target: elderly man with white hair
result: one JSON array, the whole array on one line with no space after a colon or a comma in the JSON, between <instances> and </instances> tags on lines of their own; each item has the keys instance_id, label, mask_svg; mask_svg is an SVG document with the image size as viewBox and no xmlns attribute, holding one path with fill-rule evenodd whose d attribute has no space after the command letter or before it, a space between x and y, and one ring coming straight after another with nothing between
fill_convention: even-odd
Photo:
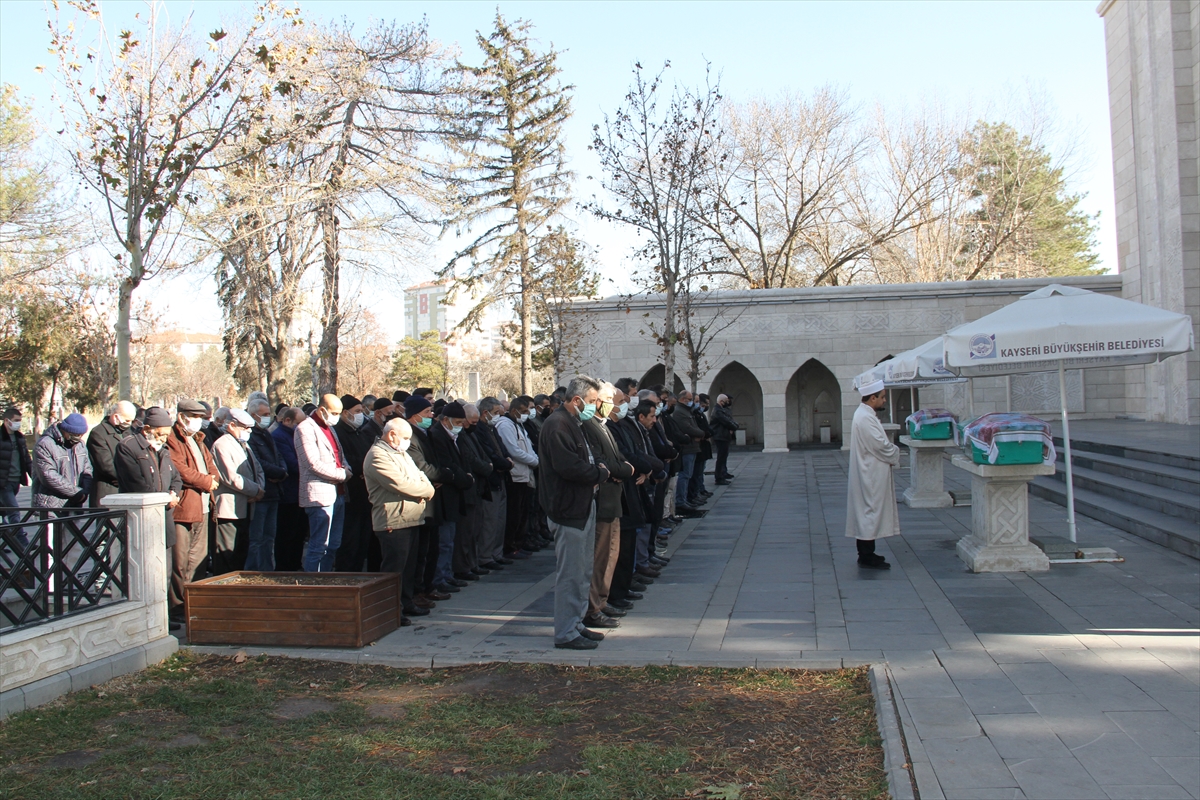
<instances>
[{"instance_id":1,"label":"elderly man with white hair","mask_svg":"<svg viewBox=\"0 0 1200 800\"><path fill-rule=\"evenodd\" d=\"M118 445L131 434L131 426L137 414L137 409L132 402L122 400L111 405L104 419L91 430L87 440L87 452L92 465L94 480L90 491L89 504L93 508L101 506L104 497L118 492L118 477L116 472L115 457Z\"/></svg>"},{"instance_id":2,"label":"elderly man with white hair","mask_svg":"<svg viewBox=\"0 0 1200 800\"><path fill-rule=\"evenodd\" d=\"M364 459L363 469L366 486L371 505L372 527L381 547L382 554L381 571L403 574L425 513L426 503L434 497L434 487L427 477L408 454L413 429L404 419L393 419L385 424L382 436L372 445ZM415 606L412 586L405 586L402 578L401 595L403 625L411 614L426 613Z\"/></svg>"},{"instance_id":3,"label":"elderly man with white hair","mask_svg":"<svg viewBox=\"0 0 1200 800\"><path fill-rule=\"evenodd\" d=\"M727 471L727 462L730 442L735 432L740 429L740 425L733 418L729 409L732 403L731 399L725 394L719 394L710 415L710 422L713 446L716 452L714 471L715 482L719 485L728 484L733 475Z\"/></svg>"},{"instance_id":4,"label":"elderly man with white hair","mask_svg":"<svg viewBox=\"0 0 1200 800\"><path fill-rule=\"evenodd\" d=\"M212 452L220 483L215 494L215 546L211 554L212 573L218 575L243 569L249 545L249 530L255 503L264 497L265 479L260 465L248 445L255 422L246 411L231 408L225 434L215 441Z\"/></svg>"},{"instance_id":5,"label":"elderly man with white hair","mask_svg":"<svg viewBox=\"0 0 1200 800\"><path fill-rule=\"evenodd\" d=\"M263 498L255 503L249 529L249 546L244 569L255 571L275 571L275 546L281 485L288 476L288 466L269 430L274 418L268 400L261 394L248 400L246 410L255 423L250 435L249 447L261 466L265 480Z\"/></svg>"}]
</instances>

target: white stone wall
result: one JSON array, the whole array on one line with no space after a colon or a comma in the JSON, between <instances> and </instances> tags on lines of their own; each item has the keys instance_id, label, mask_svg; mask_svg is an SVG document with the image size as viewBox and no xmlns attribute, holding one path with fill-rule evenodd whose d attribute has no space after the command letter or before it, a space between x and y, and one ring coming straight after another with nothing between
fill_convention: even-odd
<instances>
[{"instance_id":1,"label":"white stone wall","mask_svg":"<svg viewBox=\"0 0 1200 800\"><path fill-rule=\"evenodd\" d=\"M1200 340L1200 153L1197 146L1197 111L1200 107L1200 0L1104 0L1097 9L1104 18L1108 67L1119 269L1124 282L1125 298L1191 315ZM1126 399L1128 412L1151 420L1195 424L1200 422L1200 353L1194 352L1159 364L1128 368Z\"/></svg>"},{"instance_id":2,"label":"white stone wall","mask_svg":"<svg viewBox=\"0 0 1200 800\"><path fill-rule=\"evenodd\" d=\"M108 508L128 510L128 559L129 597L127 601L15 631L6 631L0 639L0 692L5 692L90 663L103 660L168 637L166 594L169 570L165 545L165 505L168 499L166 494L125 494L106 497L104 503Z\"/></svg>"},{"instance_id":3,"label":"white stone wall","mask_svg":"<svg viewBox=\"0 0 1200 800\"><path fill-rule=\"evenodd\" d=\"M835 287L728 292L714 296L712 308L720 308L726 319L736 319L710 349L696 389L706 393L723 367L737 361L751 372L762 389L763 448L771 451L788 447L788 428L798 429L795 393L789 398L788 387L793 376L810 359L816 359L833 373L841 388L842 430L846 430L860 399L852 385L853 378L883 358L922 344L957 325L983 316L1052 281L1046 280L1012 280L929 284ZM630 300L619 298L574 303L574 312L587 317L577 328L590 331L576 355L575 369L606 379L639 378L662 360L662 352L647 333L643 314L662 315L662 297L651 296ZM1110 416L1125 413L1123 370L1092 370L1072 378L1071 407L1086 416ZM973 381L975 414L1010 409L1013 395L1007 378L981 378ZM931 387L921 390L921 406L945 405L965 415L970 407L964 385L943 389ZM1045 388L1038 390L1042 378L1022 378L1020 397L1026 402L1025 409L1053 416L1059 405L1036 410L1029 405L1044 405ZM1119 276L1083 277L1056 281L1118 295L1123 284ZM687 370L687 355L680 347L676 353L676 373L683 377ZM1054 375L1054 394L1057 398L1057 379Z\"/></svg>"}]
</instances>

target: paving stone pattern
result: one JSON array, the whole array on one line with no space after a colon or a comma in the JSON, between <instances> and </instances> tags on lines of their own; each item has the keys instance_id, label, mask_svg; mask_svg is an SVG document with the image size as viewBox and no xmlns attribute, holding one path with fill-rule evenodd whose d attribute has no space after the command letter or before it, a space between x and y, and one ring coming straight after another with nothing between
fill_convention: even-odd
<instances>
[{"instance_id":1,"label":"paving stone pattern","mask_svg":"<svg viewBox=\"0 0 1200 800\"><path fill-rule=\"evenodd\" d=\"M889 572L859 570L852 541L845 536L846 457L837 450L731 456L736 479L713 498L707 516L684 524L670 537L672 562L647 595L594 652L572 653L552 648L553 553L547 551L476 583L422 619L363 650L254 649L352 662L427 666L505 660L618 665L663 664L819 668L886 663L920 798L932 798L1112 798L1200 798L1200 563L1087 518L1079 519L1079 539L1113 548L1127 559L1123 564L1056 565L1039 574L970 574L954 552L955 542L970 530L970 508L901 510L902 536L880 542L879 551L894 564ZM1064 508L1031 497L1031 534L1065 535ZM951 491L967 489L968 475L947 465L946 480ZM906 469L897 471L897 495L908 485Z\"/></svg>"}]
</instances>

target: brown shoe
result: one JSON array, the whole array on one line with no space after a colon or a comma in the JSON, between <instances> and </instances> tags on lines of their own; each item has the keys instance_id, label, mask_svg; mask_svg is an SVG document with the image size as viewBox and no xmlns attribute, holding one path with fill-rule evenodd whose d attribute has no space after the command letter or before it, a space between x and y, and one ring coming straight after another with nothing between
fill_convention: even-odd
<instances>
[{"instance_id":1,"label":"brown shoe","mask_svg":"<svg viewBox=\"0 0 1200 800\"><path fill-rule=\"evenodd\" d=\"M413 602L418 608L431 609L436 607L436 603L425 596L415 596Z\"/></svg>"},{"instance_id":2,"label":"brown shoe","mask_svg":"<svg viewBox=\"0 0 1200 800\"><path fill-rule=\"evenodd\" d=\"M431 600L439 601L451 599L451 594L434 589L429 592L424 596Z\"/></svg>"}]
</instances>

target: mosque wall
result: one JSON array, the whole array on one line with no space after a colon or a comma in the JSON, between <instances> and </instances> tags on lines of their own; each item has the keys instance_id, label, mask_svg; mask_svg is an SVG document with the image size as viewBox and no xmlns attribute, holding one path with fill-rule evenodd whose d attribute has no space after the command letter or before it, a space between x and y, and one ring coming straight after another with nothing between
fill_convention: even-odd
<instances>
[{"instance_id":1,"label":"mosque wall","mask_svg":"<svg viewBox=\"0 0 1200 800\"><path fill-rule=\"evenodd\" d=\"M727 325L705 355L695 387L698 392L722 392L734 398L733 413L747 430L747 443L772 451L822 441L822 427L831 443L839 443L860 400L851 383L856 375L887 357L924 343L961 323L973 321L1053 281L1120 296L1121 276L784 289L716 293L697 312L701 324ZM644 314L662 315L663 297L653 295L630 299L617 297L573 303L574 327L579 338L574 367L581 372L610 379L654 377L645 383L662 383L662 352L646 328ZM946 406L963 416L1012 409L1056 417L1059 410L1057 373L974 379L970 398L965 384L919 390L918 406ZM1126 413L1125 369L1076 371L1069 375L1069 411L1082 417L1111 417ZM911 404L906 391L896 393L891 404L897 423L903 420ZM689 361L684 350L677 348L675 372L686 386Z\"/></svg>"}]
</instances>

